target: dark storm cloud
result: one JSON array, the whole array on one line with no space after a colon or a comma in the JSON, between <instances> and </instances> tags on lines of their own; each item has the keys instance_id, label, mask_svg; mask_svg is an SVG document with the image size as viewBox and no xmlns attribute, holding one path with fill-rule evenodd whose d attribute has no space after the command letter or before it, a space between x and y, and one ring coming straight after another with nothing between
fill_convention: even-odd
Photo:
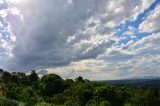
<instances>
[{"instance_id":1,"label":"dark storm cloud","mask_svg":"<svg viewBox=\"0 0 160 106\"><path fill-rule=\"evenodd\" d=\"M16 35L16 41L15 46L13 49L13 53L14 57L11 62L13 62L17 64L11 68L15 68L20 67L24 67L28 69L38 67L38 68L60 66L68 64L72 61L76 61L82 59L95 58L100 52L101 54L108 45L107 43L103 44L105 43L99 44L94 46L92 43L88 43L86 47L80 45L81 47L80 49L76 48L73 48L73 45L67 44L67 39L72 36L80 29L84 28L85 25L87 20L96 13L100 12L100 11L99 7L103 5L103 1L99 2L96 0L83 0L79 1L79 0L70 1L70 2L66 0L48 0L47 2L42 0L38 1L36 0L31 3L26 1L26 4L25 4L21 6L20 4L19 9L20 9L23 16L23 20L18 25L13 23L12 27L16 28L15 37ZM90 50L83 54L81 53L85 51L89 48L91 48ZM89 36L84 36L84 40L85 39ZM104 46L100 49L99 46ZM26 7L30 5L30 8Z\"/></svg>"}]
</instances>

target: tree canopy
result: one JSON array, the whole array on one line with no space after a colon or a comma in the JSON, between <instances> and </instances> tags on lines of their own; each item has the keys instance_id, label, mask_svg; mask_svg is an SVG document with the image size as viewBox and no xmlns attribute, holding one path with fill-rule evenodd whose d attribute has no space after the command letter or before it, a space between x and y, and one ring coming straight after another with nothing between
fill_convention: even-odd
<instances>
[{"instance_id":1,"label":"tree canopy","mask_svg":"<svg viewBox=\"0 0 160 106\"><path fill-rule=\"evenodd\" d=\"M127 86L119 85L113 85L106 83L100 82L90 81L86 79L85 80L80 76L74 79L64 79L59 76L60 75L54 74L48 74L39 78L38 75L35 70L32 70L30 74L26 75L25 73L19 72L12 72L12 73L5 71L2 70L2 75L0 78L2 80L0 83L0 106L13 106L68 106L159 106L160 102L160 88L159 86L155 87L148 87L144 88Z\"/></svg>"}]
</instances>

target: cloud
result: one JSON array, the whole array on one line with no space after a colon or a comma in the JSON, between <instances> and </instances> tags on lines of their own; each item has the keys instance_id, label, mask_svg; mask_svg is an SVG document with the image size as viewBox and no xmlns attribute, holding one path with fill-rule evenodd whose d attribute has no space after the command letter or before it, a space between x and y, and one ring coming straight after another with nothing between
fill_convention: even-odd
<instances>
[{"instance_id":1,"label":"cloud","mask_svg":"<svg viewBox=\"0 0 160 106\"><path fill-rule=\"evenodd\" d=\"M140 24L139 29L141 32L152 32L156 31L160 29L160 24L158 24L160 21L160 5L159 5L148 15L147 19Z\"/></svg>"},{"instance_id":2,"label":"cloud","mask_svg":"<svg viewBox=\"0 0 160 106\"><path fill-rule=\"evenodd\" d=\"M159 55L160 51L160 47L158 46L160 43L160 33L154 33L149 36L145 37L140 40L136 42L132 45L132 49L133 47L137 53L138 55L138 53L142 55L144 54L148 54Z\"/></svg>"},{"instance_id":3,"label":"cloud","mask_svg":"<svg viewBox=\"0 0 160 106\"><path fill-rule=\"evenodd\" d=\"M109 69L109 63L106 62L102 60L93 59L89 59L87 60L83 60L75 62L72 62L70 65L61 67L53 68L48 68L48 73L53 73L53 72L60 75L64 78L75 78L79 76L83 76L83 77L88 79L89 78L91 80L97 80L98 76L100 80L109 79L113 79L114 76L113 76L111 72L112 72L112 71L108 69L109 70L106 70L108 66Z\"/></svg>"},{"instance_id":4,"label":"cloud","mask_svg":"<svg viewBox=\"0 0 160 106\"><path fill-rule=\"evenodd\" d=\"M98 78L99 80L110 79L117 79L134 77L139 76L139 77L144 76L154 76L158 74L160 74L159 72L160 64L159 60L160 58L159 53L160 55L160 50L159 46L157 46L160 42L159 37L160 39L160 33L155 33L148 36L147 36L140 40L136 42L129 43L125 45L121 48L117 48L113 46L108 49L102 54L98 55L98 57L94 59L81 60L81 61L76 62L72 62L70 65L62 67L54 68L50 68L48 69L49 73L53 72L63 76L63 78L75 78L79 76L80 75L85 77L83 78L88 78L92 80L96 80ZM124 46L129 46L129 48L128 48Z\"/></svg>"},{"instance_id":5,"label":"cloud","mask_svg":"<svg viewBox=\"0 0 160 106\"><path fill-rule=\"evenodd\" d=\"M105 70L113 70L110 72L114 74L111 74L117 77L115 78L120 78L137 76L150 75L157 75L160 66L159 57L160 59L159 53L160 55L160 47L158 46L156 46L160 44L160 33L154 33L141 39L135 42L130 42L125 45L122 45L121 48L113 47L107 49L105 53L98 56L97 59L102 60L107 63L110 64L108 68L107 66ZM109 72L105 71L107 72L105 73L111 73Z\"/></svg>"},{"instance_id":6,"label":"cloud","mask_svg":"<svg viewBox=\"0 0 160 106\"><path fill-rule=\"evenodd\" d=\"M20 9L23 16L23 20L17 24L12 23L16 20L10 21L13 18L9 19L8 19L12 26L12 27L16 29L14 33L16 37L15 47L13 49L14 58L12 59L12 63L13 61L20 67L32 68L37 67L51 67L64 65L68 64L73 60L78 60L82 58L92 58L92 56L85 56L82 54L78 54L83 51L88 48L87 47L91 47L92 46L92 42L89 43L88 40L86 43L82 43L79 47L79 49L75 48L74 49L72 45L67 44L67 39L72 36L78 30L83 27L88 18L92 15L98 10L99 6L102 2L97 2L96 0L92 1L91 0L87 1L81 1L76 0L72 3L67 3L69 2L65 0L55 1L57 0L51 1L52 0L46 1L48 2L42 0L40 1L35 0L34 2L28 1L26 1L25 5L19 5L19 11ZM78 50L80 52L78 53L77 52ZM82 47L82 46L86 46L86 47ZM90 12L88 11L91 10Z\"/></svg>"},{"instance_id":7,"label":"cloud","mask_svg":"<svg viewBox=\"0 0 160 106\"><path fill-rule=\"evenodd\" d=\"M0 59L5 53L8 59L2 59L5 61L1 66L14 71L24 71L29 70L34 68L39 70L46 69L50 72L54 72L60 74L65 78L66 76L73 77L80 75L93 79L118 78L123 77L126 75L131 75L134 65L127 65L130 60L138 59L138 57L143 57L142 53L146 53L147 48L150 48L149 44L153 46L153 42L160 38L155 38L151 35L150 35L154 41L146 40L150 38L145 38L141 40L133 41L131 41L126 44L121 44L120 42L122 38L118 36L115 36L115 27L127 21L136 20L139 14L143 13L155 0L145 1L147 0L119 0L121 1L113 0L44 0L24 0L16 3L16 4L9 2L8 3L9 8L3 10L6 15L3 16L3 20L9 25L6 28L10 35L11 40L10 38L9 42L1 36L0 39L5 41L5 47L1 50L2 47L0 45ZM135 38L134 32L136 29L126 32L126 36L131 35L132 38ZM149 52L152 57L153 52L158 54L157 47L155 43L155 51L150 50ZM154 36L160 36L158 34Z\"/></svg>"}]
</instances>

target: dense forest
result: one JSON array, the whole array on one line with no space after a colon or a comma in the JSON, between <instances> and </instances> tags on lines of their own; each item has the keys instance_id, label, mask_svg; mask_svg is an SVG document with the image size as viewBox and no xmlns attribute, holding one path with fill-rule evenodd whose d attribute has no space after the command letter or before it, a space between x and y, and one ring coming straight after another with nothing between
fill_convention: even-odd
<instances>
[{"instance_id":1,"label":"dense forest","mask_svg":"<svg viewBox=\"0 0 160 106\"><path fill-rule=\"evenodd\" d=\"M48 74L39 78L38 75L33 69L29 75L27 75L22 72L13 72L11 73L0 69L0 106L160 106L160 88L159 86L155 87L151 87L143 88L124 85L114 85L106 83L91 81L84 79L80 76L78 78L74 79L64 79L59 76L60 75L52 74Z\"/></svg>"}]
</instances>

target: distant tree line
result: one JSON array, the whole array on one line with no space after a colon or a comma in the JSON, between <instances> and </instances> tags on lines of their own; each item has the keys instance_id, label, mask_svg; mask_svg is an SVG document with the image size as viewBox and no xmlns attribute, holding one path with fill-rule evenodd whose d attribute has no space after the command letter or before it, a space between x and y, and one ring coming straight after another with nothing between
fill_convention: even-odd
<instances>
[{"instance_id":1,"label":"distant tree line","mask_svg":"<svg viewBox=\"0 0 160 106\"><path fill-rule=\"evenodd\" d=\"M0 106L160 106L160 87L156 87L152 88L153 87L145 88L140 88L125 86L119 86L107 84L106 83L94 82L84 79L80 76L77 78L73 80L74 79L62 79L59 75L55 74L49 74L45 75L40 78L39 79L38 75L35 70L32 70L30 74L28 75L22 72L13 72L11 73L0 69Z\"/></svg>"}]
</instances>

